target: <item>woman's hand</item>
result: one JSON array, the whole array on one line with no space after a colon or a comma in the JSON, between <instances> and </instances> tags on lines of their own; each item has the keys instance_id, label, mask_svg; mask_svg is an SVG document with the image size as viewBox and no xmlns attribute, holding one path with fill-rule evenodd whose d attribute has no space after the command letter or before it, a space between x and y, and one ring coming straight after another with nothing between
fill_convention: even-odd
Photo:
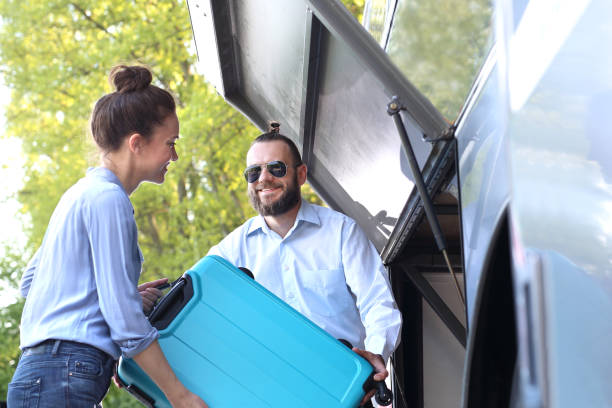
<instances>
[{"instance_id":1,"label":"woman's hand","mask_svg":"<svg viewBox=\"0 0 612 408\"><path fill-rule=\"evenodd\" d=\"M143 311L147 314L151 311L157 300L163 295L162 291L155 287L168 283L168 278L163 278L150 282L144 283L138 286L138 290L142 300L143 307Z\"/></svg>"}]
</instances>

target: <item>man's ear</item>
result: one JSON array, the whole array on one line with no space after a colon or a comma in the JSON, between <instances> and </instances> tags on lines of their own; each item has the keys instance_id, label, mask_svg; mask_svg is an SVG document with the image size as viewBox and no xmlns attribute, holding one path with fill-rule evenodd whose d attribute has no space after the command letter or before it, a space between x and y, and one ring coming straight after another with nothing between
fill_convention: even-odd
<instances>
[{"instance_id":1,"label":"man's ear","mask_svg":"<svg viewBox=\"0 0 612 408\"><path fill-rule=\"evenodd\" d=\"M307 166L304 164L302 164L296 168L297 173L298 183L301 186L306 182L307 178Z\"/></svg>"},{"instance_id":2,"label":"man's ear","mask_svg":"<svg viewBox=\"0 0 612 408\"><path fill-rule=\"evenodd\" d=\"M139 153L142 149L144 146L145 141L143 136L138 133L134 133L128 136L128 144L129 148L132 153Z\"/></svg>"}]
</instances>

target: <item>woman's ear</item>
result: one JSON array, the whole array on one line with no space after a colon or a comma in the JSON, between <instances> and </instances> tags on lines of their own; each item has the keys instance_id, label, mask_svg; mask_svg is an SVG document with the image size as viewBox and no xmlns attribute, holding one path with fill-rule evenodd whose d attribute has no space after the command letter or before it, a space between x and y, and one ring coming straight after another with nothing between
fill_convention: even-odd
<instances>
[{"instance_id":1,"label":"woman's ear","mask_svg":"<svg viewBox=\"0 0 612 408\"><path fill-rule=\"evenodd\" d=\"M144 139L139 133L134 133L129 136L128 137L128 146L131 152L137 154L138 152L139 154L142 149L144 145L145 140Z\"/></svg>"}]
</instances>

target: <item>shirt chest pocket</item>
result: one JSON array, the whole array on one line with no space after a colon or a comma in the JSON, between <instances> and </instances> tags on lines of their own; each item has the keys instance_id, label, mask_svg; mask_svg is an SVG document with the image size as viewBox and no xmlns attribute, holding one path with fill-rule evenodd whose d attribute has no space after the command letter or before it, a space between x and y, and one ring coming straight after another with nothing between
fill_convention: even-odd
<instances>
[{"instance_id":1,"label":"shirt chest pocket","mask_svg":"<svg viewBox=\"0 0 612 408\"><path fill-rule=\"evenodd\" d=\"M346 283L344 273L342 269L328 269L324 270L305 271L301 276L301 288L305 307L312 312L320 315L329 317L341 314L348 309L353 306L354 302Z\"/></svg>"}]
</instances>

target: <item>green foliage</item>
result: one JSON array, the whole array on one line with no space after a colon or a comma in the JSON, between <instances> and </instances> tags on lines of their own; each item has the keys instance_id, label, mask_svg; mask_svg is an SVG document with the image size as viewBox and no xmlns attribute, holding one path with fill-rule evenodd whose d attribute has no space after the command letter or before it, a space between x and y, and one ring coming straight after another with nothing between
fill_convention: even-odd
<instances>
[{"instance_id":1,"label":"green foliage","mask_svg":"<svg viewBox=\"0 0 612 408\"><path fill-rule=\"evenodd\" d=\"M139 233L139 240L145 259L142 282L165 276L176 278L207 252L210 247L254 213L247 200L242 175L246 153L251 141L259 132L240 114L224 102L195 71L190 22L185 2L178 0L62 0L34 1L0 0L0 64L5 83L11 88L11 102L6 111L6 136L20 138L25 156L25 180L17 198L31 223L25 227L28 240L27 246L16 252L8 250L0 262L0 280L16 287L29 255L40 245L50 217L63 192L85 174L86 168L98 164L97 151L88 132L88 119L95 100L111 90L106 78L111 67L120 63L142 63L152 68L155 83L176 95L181 131L177 149L180 159L171 165L163 186L143 184L132 196ZM5 394L18 357L18 325L24 301L20 300L0 311L0 390ZM112 387L104 403L113 407L139 406L127 393ZM344 1L359 19L363 7L363 0ZM303 192L309 201L321 202L307 186Z\"/></svg>"},{"instance_id":2,"label":"green foliage","mask_svg":"<svg viewBox=\"0 0 612 408\"><path fill-rule=\"evenodd\" d=\"M5 81L12 88L12 101L7 110L7 134L21 138L27 158L26 167L26 182L20 196L24 211L30 214L32 221L29 237L31 246L39 243L53 209L63 191L83 175L87 165L93 164L94 150L86 131L88 117L94 102L104 93L110 90L105 80L110 67L121 62L142 62L151 67L159 84L175 93L182 106L186 103L182 94L193 80L193 73L189 70L194 58L188 51L191 32L185 4L170 0L121 2L84 0L76 1L25 2L5 0L0 3L0 12L3 20L0 53Z\"/></svg>"},{"instance_id":3,"label":"green foliage","mask_svg":"<svg viewBox=\"0 0 612 408\"><path fill-rule=\"evenodd\" d=\"M18 195L23 211L30 216L31 222L27 229L28 244L23 253L2 257L2 280L16 285L23 270L23 261L40 244L53 210L64 191L85 174L86 167L98 164L96 149L88 133L88 120L93 105L98 98L111 90L106 80L110 67L120 63L143 63L151 68L157 85L169 90L176 96L181 129L178 152L181 159L172 165L163 186L144 184L132 195L139 232L139 240L145 259L142 281L146 281L162 276L177 277L207 252L209 248L253 213L247 201L241 173L249 143L258 132L244 117L224 102L194 71L195 57L191 51L192 34L186 3L174 0L136 0L130 1L100 0L61 0L28 2L0 0L0 15L3 21L0 34L0 62L5 83L11 88L11 103L7 110L7 136L20 137L26 157L24 185ZM13 371L18 352L18 326L22 305L21 301L2 310L0 316L2 348L0 352L0 375L4 392ZM111 389L105 404L116 407L139 406L126 392Z\"/></svg>"},{"instance_id":4,"label":"green foliage","mask_svg":"<svg viewBox=\"0 0 612 408\"><path fill-rule=\"evenodd\" d=\"M340 0L343 4L360 23L362 20L365 2L365 0Z\"/></svg>"},{"instance_id":5,"label":"green foliage","mask_svg":"<svg viewBox=\"0 0 612 408\"><path fill-rule=\"evenodd\" d=\"M0 400L4 400L7 392L7 388L19 358L19 325L23 303L23 298L16 302L1 309L0 310ZM0 258L0 281L9 285L12 289L16 289L23 270L25 266L22 255L8 245L3 250L4 256Z\"/></svg>"},{"instance_id":6,"label":"green foliage","mask_svg":"<svg viewBox=\"0 0 612 408\"><path fill-rule=\"evenodd\" d=\"M11 379L19 359L20 352L19 347L19 324L24 302L20 300L0 310L0 346L2 351L0 355L0 399L4 399L7 393L7 386Z\"/></svg>"},{"instance_id":7,"label":"green foliage","mask_svg":"<svg viewBox=\"0 0 612 408\"><path fill-rule=\"evenodd\" d=\"M182 159L171 166L166 182L163 186L143 185L132 195L140 234L140 242L146 262L143 280L163 275L177 276L205 253L209 247L240 223L249 212L241 176L245 152L257 131L245 118L225 103L193 70L194 56L189 50L191 43L191 30L186 3L170 0L154 0L122 2L82 0L78 1L22 2L3 0L0 5L3 22L0 40L0 54L5 81L12 89L12 102L7 111L7 134L21 138L27 156L25 185L19 194L19 199L32 221L28 235L30 248L34 248L40 243L50 216L62 193L85 173L86 167L97 164L95 149L87 132L88 117L94 102L110 89L106 81L108 70L118 63L143 63L151 67L158 85L170 90L177 98L182 131L178 151Z\"/></svg>"},{"instance_id":8,"label":"green foliage","mask_svg":"<svg viewBox=\"0 0 612 408\"><path fill-rule=\"evenodd\" d=\"M139 241L142 248L147 248L144 279L162 276L177 277L206 253L208 249L254 213L246 199L244 180L242 176L246 153L251 141L259 132L246 122L240 113L230 108L199 78L195 76L190 93L185 97L198 103L188 103L180 112L181 134L178 144L179 160L171 165L164 186L143 185L132 196L140 233Z\"/></svg>"}]
</instances>

